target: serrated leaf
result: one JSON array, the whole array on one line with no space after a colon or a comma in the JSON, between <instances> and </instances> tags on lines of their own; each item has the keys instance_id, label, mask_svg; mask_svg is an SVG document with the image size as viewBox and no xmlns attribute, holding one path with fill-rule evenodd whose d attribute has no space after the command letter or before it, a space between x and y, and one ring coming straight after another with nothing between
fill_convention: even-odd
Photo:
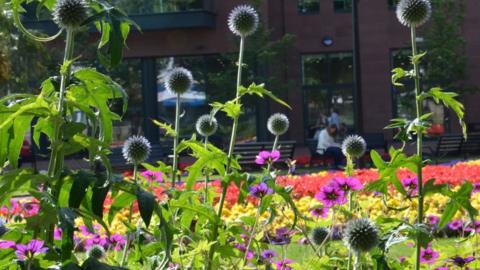
<instances>
[{"instance_id":1,"label":"serrated leaf","mask_svg":"<svg viewBox=\"0 0 480 270\"><path fill-rule=\"evenodd\" d=\"M160 127L161 129L165 130L166 134L166 136L171 136L169 137L175 138L177 135L174 129L171 124L164 123L154 119L152 119L152 122L156 125Z\"/></svg>"}]
</instances>

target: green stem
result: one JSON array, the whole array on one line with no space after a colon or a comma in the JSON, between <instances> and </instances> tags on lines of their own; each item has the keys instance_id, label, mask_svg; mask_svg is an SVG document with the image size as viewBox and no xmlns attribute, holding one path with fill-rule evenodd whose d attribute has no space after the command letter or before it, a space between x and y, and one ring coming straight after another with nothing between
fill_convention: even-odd
<instances>
[{"instance_id":1,"label":"green stem","mask_svg":"<svg viewBox=\"0 0 480 270\"><path fill-rule=\"evenodd\" d=\"M60 145L62 138L62 130L64 111L64 99L67 86L69 84L71 67L68 62L73 58L74 44L74 32L72 29L68 29L66 33L66 45L64 54L63 65L61 66L67 65L67 69L61 73L60 91L57 109L59 113L59 119L56 119L54 123L54 135L51 143L52 147L50 159L48 167L48 176L52 179L52 183L57 182L51 191L53 198L57 197L61 186L60 179L61 172L63 171L64 153L63 149ZM47 231L46 243L52 246L54 239L54 224Z\"/></svg>"},{"instance_id":2,"label":"green stem","mask_svg":"<svg viewBox=\"0 0 480 270\"><path fill-rule=\"evenodd\" d=\"M417 154L420 160L417 166L418 192L418 218L417 220L418 224L422 224L423 222L424 209L423 208L424 203L423 190L423 176L422 172L423 162L422 150L423 136L423 132L417 132ZM421 91L420 86L420 81L419 66L418 62L413 62L414 69L414 73L416 104L416 115L418 120L422 115L422 106L420 98ZM417 50L416 37L416 30L414 26L411 29L412 55L414 57L418 54ZM421 266L420 259L421 252L421 248L419 244L420 240L418 235L416 243L416 269L419 270Z\"/></svg>"},{"instance_id":3,"label":"green stem","mask_svg":"<svg viewBox=\"0 0 480 270\"><path fill-rule=\"evenodd\" d=\"M128 256L128 250L130 243L130 235L127 233L126 235L127 239L124 247L122 257L120 266L123 267L124 267ZM132 223L133 209L133 202L129 207L128 223L130 224ZM137 184L137 177L138 165L136 164L134 164L133 179L135 184Z\"/></svg>"},{"instance_id":4,"label":"green stem","mask_svg":"<svg viewBox=\"0 0 480 270\"><path fill-rule=\"evenodd\" d=\"M272 152L276 150L277 148L278 143L279 139L279 135L275 136L274 143L272 148ZM267 167L267 172L269 175L272 165L273 165L273 161L269 162L269 163Z\"/></svg>"},{"instance_id":5,"label":"green stem","mask_svg":"<svg viewBox=\"0 0 480 270\"><path fill-rule=\"evenodd\" d=\"M246 264L247 264L247 260L248 252L250 248L252 241L253 237L254 238L256 230L260 216L260 207L258 207L255 219L255 221L252 227L249 237L246 247L245 253L242 266L242 268L243 270Z\"/></svg>"},{"instance_id":6,"label":"green stem","mask_svg":"<svg viewBox=\"0 0 480 270\"><path fill-rule=\"evenodd\" d=\"M172 189L173 187L174 189L178 171L178 149L177 151L180 133L180 109L181 105L180 94L177 94L176 102L175 119L175 134L176 132L174 139L173 160L172 177Z\"/></svg>"},{"instance_id":7,"label":"green stem","mask_svg":"<svg viewBox=\"0 0 480 270\"><path fill-rule=\"evenodd\" d=\"M238 116L233 118L233 123L227 159L227 164L224 177L225 179L230 172L231 167L231 163L233 156L233 152L236 140L237 135L238 121ZM242 79L242 72L244 52L244 37L241 37L240 42L239 55L237 75L236 90L236 94L235 103L239 104L240 87ZM228 188L228 184L223 183L222 193L220 198L219 205L217 213L220 221ZM210 270L212 266L212 260L216 249L216 245L212 245L209 251L209 254L206 266L206 269ZM215 222L213 229L213 235L212 239L216 240L218 236L218 229L219 224Z\"/></svg>"},{"instance_id":8,"label":"green stem","mask_svg":"<svg viewBox=\"0 0 480 270\"><path fill-rule=\"evenodd\" d=\"M204 199L205 203L208 203L208 195L209 179L209 172L208 169L205 173L205 194ZM208 148L208 144L209 140L208 141L208 136L205 137L204 146L206 150Z\"/></svg>"},{"instance_id":9,"label":"green stem","mask_svg":"<svg viewBox=\"0 0 480 270\"><path fill-rule=\"evenodd\" d=\"M354 166L353 160L350 155L347 154L347 163L346 172L345 172L348 177L352 177L353 176ZM354 208L354 195L352 191L350 191L349 194L349 212L352 213ZM349 248L348 253L348 259L347 266L347 270L350 270L352 266L352 264L353 256L351 248Z\"/></svg>"}]
</instances>

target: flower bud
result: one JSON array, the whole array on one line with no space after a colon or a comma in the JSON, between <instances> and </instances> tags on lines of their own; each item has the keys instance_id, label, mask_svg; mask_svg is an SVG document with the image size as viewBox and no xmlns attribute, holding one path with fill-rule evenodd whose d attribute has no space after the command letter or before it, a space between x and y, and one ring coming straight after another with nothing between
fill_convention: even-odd
<instances>
[{"instance_id":1,"label":"flower bud","mask_svg":"<svg viewBox=\"0 0 480 270\"><path fill-rule=\"evenodd\" d=\"M234 8L231 12L228 19L228 25L231 31L236 35L243 37L249 36L255 32L258 26L259 22L259 17L257 13L254 8L248 5L242 5Z\"/></svg>"},{"instance_id":2,"label":"flower bud","mask_svg":"<svg viewBox=\"0 0 480 270\"><path fill-rule=\"evenodd\" d=\"M396 13L397 17L401 24L410 27L418 27L424 24L430 18L432 11L430 0L401 0L397 6Z\"/></svg>"},{"instance_id":3,"label":"flower bud","mask_svg":"<svg viewBox=\"0 0 480 270\"><path fill-rule=\"evenodd\" d=\"M280 136L286 133L289 127L289 121L287 116L283 114L279 113L274 113L276 114L271 115L268 120L267 123L267 127L270 132L271 133L276 136Z\"/></svg>"},{"instance_id":4,"label":"flower bud","mask_svg":"<svg viewBox=\"0 0 480 270\"><path fill-rule=\"evenodd\" d=\"M87 3L83 0L58 0L55 5L53 11L53 21L61 28L69 29L73 29L77 28L87 19L88 15Z\"/></svg>"}]
</instances>

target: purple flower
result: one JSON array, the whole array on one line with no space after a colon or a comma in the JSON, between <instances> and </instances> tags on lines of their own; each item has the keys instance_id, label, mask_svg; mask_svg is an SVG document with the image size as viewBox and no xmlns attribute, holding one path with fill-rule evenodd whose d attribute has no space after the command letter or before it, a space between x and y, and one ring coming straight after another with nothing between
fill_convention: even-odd
<instances>
[{"instance_id":1,"label":"purple flower","mask_svg":"<svg viewBox=\"0 0 480 270\"><path fill-rule=\"evenodd\" d=\"M112 247L113 250L121 250L126 243L125 237L120 234L112 234L109 239L109 242Z\"/></svg>"},{"instance_id":2,"label":"purple flower","mask_svg":"<svg viewBox=\"0 0 480 270\"><path fill-rule=\"evenodd\" d=\"M428 224L432 226L436 226L438 223L440 219L438 216L434 215L430 215L428 217L427 216Z\"/></svg>"},{"instance_id":3,"label":"purple flower","mask_svg":"<svg viewBox=\"0 0 480 270\"><path fill-rule=\"evenodd\" d=\"M472 192L475 193L479 193L480 191L480 182L475 183L473 184L473 188Z\"/></svg>"},{"instance_id":4,"label":"purple flower","mask_svg":"<svg viewBox=\"0 0 480 270\"><path fill-rule=\"evenodd\" d=\"M473 224L469 224L465 229L465 232L471 232L475 231L476 233L480 233L480 220L475 221Z\"/></svg>"},{"instance_id":5,"label":"purple flower","mask_svg":"<svg viewBox=\"0 0 480 270\"><path fill-rule=\"evenodd\" d=\"M429 247L426 249L421 248L420 261L422 263L430 264L430 265L435 263L440 254L436 251L434 250L430 247Z\"/></svg>"},{"instance_id":6,"label":"purple flower","mask_svg":"<svg viewBox=\"0 0 480 270\"><path fill-rule=\"evenodd\" d=\"M311 215L316 218L322 217L323 218L327 218L329 213L330 208L322 207L319 207L312 209L310 212Z\"/></svg>"},{"instance_id":7,"label":"purple flower","mask_svg":"<svg viewBox=\"0 0 480 270\"><path fill-rule=\"evenodd\" d=\"M14 248L16 246L15 242L6 240L0 240L0 250L5 249Z\"/></svg>"},{"instance_id":8,"label":"purple flower","mask_svg":"<svg viewBox=\"0 0 480 270\"><path fill-rule=\"evenodd\" d=\"M61 228L55 228L54 231L54 240L60 241L61 239L62 241L62 232Z\"/></svg>"},{"instance_id":9,"label":"purple flower","mask_svg":"<svg viewBox=\"0 0 480 270\"><path fill-rule=\"evenodd\" d=\"M278 261L275 263L276 267L277 270L290 270L294 269L289 265L294 262L293 261L287 258L280 261Z\"/></svg>"},{"instance_id":10,"label":"purple flower","mask_svg":"<svg viewBox=\"0 0 480 270\"><path fill-rule=\"evenodd\" d=\"M455 265L463 268L465 266L469 263L475 260L476 259L472 256L471 256L464 258L457 256L449 259Z\"/></svg>"},{"instance_id":11,"label":"purple flower","mask_svg":"<svg viewBox=\"0 0 480 270\"><path fill-rule=\"evenodd\" d=\"M141 173L142 178L143 177L150 183L155 182L159 183L163 182L163 177L161 172L149 171L151 170L147 170Z\"/></svg>"},{"instance_id":12,"label":"purple flower","mask_svg":"<svg viewBox=\"0 0 480 270\"><path fill-rule=\"evenodd\" d=\"M247 252L246 247L244 244L242 244L238 243L233 246L242 252L245 253L246 253L246 257L249 261L250 260L254 257L254 252L252 250L248 250Z\"/></svg>"},{"instance_id":13,"label":"purple flower","mask_svg":"<svg viewBox=\"0 0 480 270\"><path fill-rule=\"evenodd\" d=\"M16 250L15 254L20 261L31 260L35 255L40 254L47 253L45 252L49 249L46 247L44 247L44 242L39 240L32 240L27 244L19 244L15 246Z\"/></svg>"},{"instance_id":14,"label":"purple flower","mask_svg":"<svg viewBox=\"0 0 480 270\"><path fill-rule=\"evenodd\" d=\"M276 235L271 239L271 243L275 245L285 245L290 243L291 241L291 236L294 232L288 228L286 227L282 227L277 229L276 230Z\"/></svg>"},{"instance_id":15,"label":"purple flower","mask_svg":"<svg viewBox=\"0 0 480 270\"><path fill-rule=\"evenodd\" d=\"M453 221L448 224L448 228L454 231L458 231L458 230L462 229L463 225L463 222L460 220L458 219Z\"/></svg>"},{"instance_id":16,"label":"purple flower","mask_svg":"<svg viewBox=\"0 0 480 270\"><path fill-rule=\"evenodd\" d=\"M418 191L418 182L417 178L403 178L401 182L406 191L409 196L411 196L415 195Z\"/></svg>"},{"instance_id":17,"label":"purple flower","mask_svg":"<svg viewBox=\"0 0 480 270\"><path fill-rule=\"evenodd\" d=\"M266 183L261 182L260 184L250 187L250 194L260 199L267 195L271 194L273 193L273 189L269 188Z\"/></svg>"},{"instance_id":18,"label":"purple flower","mask_svg":"<svg viewBox=\"0 0 480 270\"><path fill-rule=\"evenodd\" d=\"M449 267L441 266L443 267L438 267L434 269L436 270L450 270L450 268Z\"/></svg>"},{"instance_id":19,"label":"purple flower","mask_svg":"<svg viewBox=\"0 0 480 270\"><path fill-rule=\"evenodd\" d=\"M265 261L267 261L271 263L273 258L277 256L276 252L273 250L267 250L269 249L262 251L261 256Z\"/></svg>"},{"instance_id":20,"label":"purple flower","mask_svg":"<svg viewBox=\"0 0 480 270\"><path fill-rule=\"evenodd\" d=\"M267 151L261 151L256 157L255 163L259 165L266 165L264 164L275 162L279 160L280 156L280 152L276 150L275 150L271 152Z\"/></svg>"},{"instance_id":21,"label":"purple flower","mask_svg":"<svg viewBox=\"0 0 480 270\"><path fill-rule=\"evenodd\" d=\"M357 178L349 177L347 178L334 178L332 184L332 186L336 187L344 191L344 192L355 191L363 189L363 185Z\"/></svg>"},{"instance_id":22,"label":"purple flower","mask_svg":"<svg viewBox=\"0 0 480 270\"><path fill-rule=\"evenodd\" d=\"M321 202L327 207L332 207L337 204L340 205L345 204L347 201L344 191L340 189L333 186L325 186L321 188L321 190L315 196L315 198Z\"/></svg>"}]
</instances>

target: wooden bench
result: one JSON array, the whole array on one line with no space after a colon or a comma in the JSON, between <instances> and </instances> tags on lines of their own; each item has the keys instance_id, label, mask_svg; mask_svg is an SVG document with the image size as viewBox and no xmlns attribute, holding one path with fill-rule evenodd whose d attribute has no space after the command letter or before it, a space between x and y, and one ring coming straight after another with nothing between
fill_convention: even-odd
<instances>
[{"instance_id":1,"label":"wooden bench","mask_svg":"<svg viewBox=\"0 0 480 270\"><path fill-rule=\"evenodd\" d=\"M434 146L424 146L423 152L425 156L433 159L437 163L442 158L448 156L457 155L461 155L462 145L464 141L463 135L459 134L449 134L445 135L439 136Z\"/></svg>"},{"instance_id":2,"label":"wooden bench","mask_svg":"<svg viewBox=\"0 0 480 270\"><path fill-rule=\"evenodd\" d=\"M260 151L272 151L273 146L273 142L256 142L252 143L245 143L235 144L233 154L236 156L240 156L239 161L238 159L240 165L255 166L256 157ZM295 148L296 141L279 141L278 144L277 149L280 153L280 159L276 162L284 162L289 159L293 159Z\"/></svg>"}]
</instances>

